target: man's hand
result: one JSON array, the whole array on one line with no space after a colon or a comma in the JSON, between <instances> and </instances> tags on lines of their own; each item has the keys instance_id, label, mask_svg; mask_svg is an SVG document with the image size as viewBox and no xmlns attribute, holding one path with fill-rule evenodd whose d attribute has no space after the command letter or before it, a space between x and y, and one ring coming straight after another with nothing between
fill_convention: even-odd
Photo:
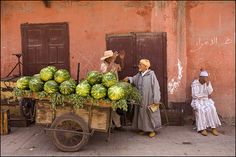
<instances>
[{"instance_id":1,"label":"man's hand","mask_svg":"<svg viewBox=\"0 0 236 157\"><path fill-rule=\"evenodd\" d=\"M125 77L123 80L123 81L128 82L129 78L128 80L128 77Z\"/></svg>"},{"instance_id":2,"label":"man's hand","mask_svg":"<svg viewBox=\"0 0 236 157\"><path fill-rule=\"evenodd\" d=\"M125 56L125 51L123 49L119 54L120 59L123 60Z\"/></svg>"},{"instance_id":3,"label":"man's hand","mask_svg":"<svg viewBox=\"0 0 236 157\"><path fill-rule=\"evenodd\" d=\"M119 71L121 71L122 70L120 64L117 64L116 66L116 70Z\"/></svg>"},{"instance_id":4,"label":"man's hand","mask_svg":"<svg viewBox=\"0 0 236 157\"><path fill-rule=\"evenodd\" d=\"M117 51L114 52L112 57L115 59L116 59L118 55L119 55Z\"/></svg>"}]
</instances>

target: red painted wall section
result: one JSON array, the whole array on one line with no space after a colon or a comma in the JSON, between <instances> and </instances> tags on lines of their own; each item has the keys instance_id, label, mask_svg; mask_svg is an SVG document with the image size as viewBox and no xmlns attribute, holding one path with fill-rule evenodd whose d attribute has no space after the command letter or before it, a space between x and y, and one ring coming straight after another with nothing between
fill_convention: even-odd
<instances>
[{"instance_id":1,"label":"red painted wall section","mask_svg":"<svg viewBox=\"0 0 236 157\"><path fill-rule=\"evenodd\" d=\"M195 78L193 77L198 77L200 67L202 67L208 70L210 79L212 83L214 89L213 96L213 100L215 101L215 105L220 115L224 117L231 117L235 116L235 39L234 35L235 31L235 2L203 2L187 3L187 13L188 15L186 20L187 22L187 91L190 87L191 81ZM190 98L190 93L186 92L188 94L188 98Z\"/></svg>"},{"instance_id":2,"label":"red painted wall section","mask_svg":"<svg viewBox=\"0 0 236 157\"><path fill-rule=\"evenodd\" d=\"M222 116L227 117L235 117L235 41L234 37L235 19L235 2L195 2L173 1L91 1L51 1L51 7L47 9L42 1L1 1L1 78L5 77L10 71L16 62L16 57L10 54L21 52L21 42L20 25L24 23L45 23L68 22L69 26L70 48L70 64L72 77L76 80L77 70L77 63L79 62L81 66L80 73L80 78L84 78L89 70L99 70L100 62L100 58L106 49L105 36L111 33L115 34L133 32L167 32L167 66L168 88L168 96L169 102L175 101L184 101L191 99L190 86L192 79L198 75L200 67L204 67L209 71L214 90L213 98L216 104L217 109Z\"/></svg>"}]
</instances>

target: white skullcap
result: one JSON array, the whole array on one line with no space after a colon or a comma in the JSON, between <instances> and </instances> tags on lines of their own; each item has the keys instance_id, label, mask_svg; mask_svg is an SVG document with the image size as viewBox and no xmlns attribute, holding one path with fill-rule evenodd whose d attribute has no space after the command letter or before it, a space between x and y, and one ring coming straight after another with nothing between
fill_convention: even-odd
<instances>
[{"instance_id":1,"label":"white skullcap","mask_svg":"<svg viewBox=\"0 0 236 157\"><path fill-rule=\"evenodd\" d=\"M207 71L201 71L199 76L209 77L208 76L208 75Z\"/></svg>"}]
</instances>

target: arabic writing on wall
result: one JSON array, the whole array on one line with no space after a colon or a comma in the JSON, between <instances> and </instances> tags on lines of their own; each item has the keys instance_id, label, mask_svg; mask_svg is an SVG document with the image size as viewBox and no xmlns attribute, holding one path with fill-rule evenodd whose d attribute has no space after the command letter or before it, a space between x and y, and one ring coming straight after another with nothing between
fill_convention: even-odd
<instances>
[{"instance_id":1,"label":"arabic writing on wall","mask_svg":"<svg viewBox=\"0 0 236 157\"><path fill-rule=\"evenodd\" d=\"M231 38L227 37L221 37L214 36L206 38L200 37L196 38L196 40L192 43L194 43L193 45L193 49L189 50L192 52L196 52L203 48L203 47L212 46L219 46L228 45L233 43L233 40Z\"/></svg>"}]
</instances>

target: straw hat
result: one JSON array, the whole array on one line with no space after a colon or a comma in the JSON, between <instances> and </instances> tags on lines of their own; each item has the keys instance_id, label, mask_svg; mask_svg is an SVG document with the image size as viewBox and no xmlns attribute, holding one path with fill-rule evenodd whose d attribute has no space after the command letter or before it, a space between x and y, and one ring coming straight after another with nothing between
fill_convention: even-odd
<instances>
[{"instance_id":1,"label":"straw hat","mask_svg":"<svg viewBox=\"0 0 236 157\"><path fill-rule=\"evenodd\" d=\"M112 50L108 50L104 52L104 56L100 58L102 59L100 60L104 60L113 56L113 51Z\"/></svg>"}]
</instances>

